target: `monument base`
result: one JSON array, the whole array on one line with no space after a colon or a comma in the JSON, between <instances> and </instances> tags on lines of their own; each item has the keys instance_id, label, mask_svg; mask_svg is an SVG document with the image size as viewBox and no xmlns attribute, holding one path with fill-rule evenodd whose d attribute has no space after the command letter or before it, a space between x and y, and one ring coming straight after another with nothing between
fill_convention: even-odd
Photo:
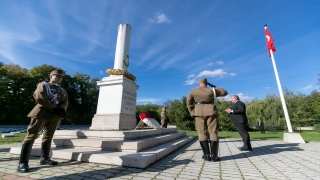
<instances>
[{"instance_id":1,"label":"monument base","mask_svg":"<svg viewBox=\"0 0 320 180\"><path fill-rule=\"evenodd\" d=\"M287 142L294 143L300 143L305 144L305 142L299 133L284 133L283 140Z\"/></svg>"},{"instance_id":2,"label":"monument base","mask_svg":"<svg viewBox=\"0 0 320 180\"><path fill-rule=\"evenodd\" d=\"M54 158L78 161L115 165L138 168L145 168L189 142L196 138L188 135L187 137L185 132L177 132L177 128L162 128L157 130L151 129L144 130L120 131L108 131L86 130L57 130L53 139L51 149L50 156ZM31 153L32 156L41 156L41 150L42 138L38 138L34 142ZM21 151L21 147L12 147L9 153L16 154L20 154Z\"/></svg>"},{"instance_id":3,"label":"monument base","mask_svg":"<svg viewBox=\"0 0 320 180\"><path fill-rule=\"evenodd\" d=\"M135 115L130 114L118 113L112 113L108 114L95 114L92 120L92 124L90 128L90 130L128 130L134 129L135 125L136 127L137 121Z\"/></svg>"}]
</instances>

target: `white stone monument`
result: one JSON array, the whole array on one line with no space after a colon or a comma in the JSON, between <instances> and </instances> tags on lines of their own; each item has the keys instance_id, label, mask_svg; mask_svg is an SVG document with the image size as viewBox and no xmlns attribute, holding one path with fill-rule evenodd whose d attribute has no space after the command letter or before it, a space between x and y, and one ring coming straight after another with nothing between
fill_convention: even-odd
<instances>
[{"instance_id":1,"label":"white stone monument","mask_svg":"<svg viewBox=\"0 0 320 180\"><path fill-rule=\"evenodd\" d=\"M139 87L134 81L135 77L128 72L129 62L130 34L131 30L131 26L128 24L120 24L118 29L118 33L115 57L114 64L114 69L108 69L107 72L110 76L102 78L102 81L98 81L96 85L100 86L98 102L96 114L94 115L90 129L95 130L121 130L134 129L137 123L135 114L136 112L136 99L137 95L136 91Z\"/></svg>"}]
</instances>

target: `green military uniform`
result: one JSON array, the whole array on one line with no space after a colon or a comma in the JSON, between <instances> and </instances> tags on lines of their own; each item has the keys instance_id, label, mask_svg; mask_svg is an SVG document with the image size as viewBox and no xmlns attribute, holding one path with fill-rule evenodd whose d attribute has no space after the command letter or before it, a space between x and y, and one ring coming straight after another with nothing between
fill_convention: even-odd
<instances>
[{"instance_id":1,"label":"green military uniform","mask_svg":"<svg viewBox=\"0 0 320 180\"><path fill-rule=\"evenodd\" d=\"M27 134L26 139L25 137L24 143L33 143L41 129L44 128L42 140L42 143L45 143L47 141L51 141L54 133L57 128L61 123L62 117L51 112L56 107L63 108L66 112L68 104L68 98L67 94L65 90L59 86L45 82L42 82L38 84L37 88L34 93L33 96L37 103L38 103L27 116L31 118L31 121L28 127ZM53 101L54 96L57 98Z\"/></svg>"},{"instance_id":2,"label":"green military uniform","mask_svg":"<svg viewBox=\"0 0 320 180\"><path fill-rule=\"evenodd\" d=\"M219 141L218 134L218 111L214 103L216 97L226 96L228 94L227 91L222 88L218 87L214 87L215 93L212 88L208 88L205 86L201 86L192 90L188 96L186 104L191 116L195 117L196 125L196 129L198 133L199 141L204 152L204 160L211 160L209 159L215 160L217 159L218 141ZM210 140L212 146L211 150L212 159L208 155L208 140ZM203 83L207 85L207 79L200 79L198 83Z\"/></svg>"},{"instance_id":3,"label":"green military uniform","mask_svg":"<svg viewBox=\"0 0 320 180\"><path fill-rule=\"evenodd\" d=\"M41 129L43 129L40 165L48 164L51 165L55 165L59 163L55 161L52 161L49 157L51 147L51 143L55 131L60 124L62 119L66 116L66 112L68 104L68 99L67 92L57 84L53 84L51 81L52 76L63 78L63 70L55 70L50 73L50 83L44 82L39 83L35 91L34 92L33 96L37 104L31 111L27 116L31 118L30 124L28 125L27 134L23 142L21 150L19 165L17 171L20 172L29 172L29 168L28 163L31 150L33 144L39 133Z\"/></svg>"},{"instance_id":4,"label":"green military uniform","mask_svg":"<svg viewBox=\"0 0 320 180\"><path fill-rule=\"evenodd\" d=\"M161 127L163 128L167 128L167 126L169 119L165 111L162 111L161 114Z\"/></svg>"}]
</instances>

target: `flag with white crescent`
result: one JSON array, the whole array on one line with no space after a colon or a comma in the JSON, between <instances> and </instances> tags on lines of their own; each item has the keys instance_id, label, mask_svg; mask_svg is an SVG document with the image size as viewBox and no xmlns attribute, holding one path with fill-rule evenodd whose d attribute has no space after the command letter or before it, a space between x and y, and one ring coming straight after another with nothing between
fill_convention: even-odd
<instances>
[{"instance_id":1,"label":"flag with white crescent","mask_svg":"<svg viewBox=\"0 0 320 180\"><path fill-rule=\"evenodd\" d=\"M276 51L274 44L274 41L269 31L268 30L266 25L265 24L265 29L266 39L267 47L269 56L271 56L270 51L271 49L273 53L274 52Z\"/></svg>"}]
</instances>

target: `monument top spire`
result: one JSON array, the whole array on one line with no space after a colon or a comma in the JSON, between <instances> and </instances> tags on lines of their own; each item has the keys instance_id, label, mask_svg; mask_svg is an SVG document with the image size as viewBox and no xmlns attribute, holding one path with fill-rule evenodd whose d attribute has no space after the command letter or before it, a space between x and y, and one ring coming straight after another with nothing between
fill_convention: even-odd
<instances>
[{"instance_id":1,"label":"monument top spire","mask_svg":"<svg viewBox=\"0 0 320 180\"><path fill-rule=\"evenodd\" d=\"M118 32L116 48L114 64L114 69L118 69L122 70L127 71L127 70L129 66L129 58L130 40L131 26L128 24L120 24L118 28Z\"/></svg>"},{"instance_id":2,"label":"monument top spire","mask_svg":"<svg viewBox=\"0 0 320 180\"><path fill-rule=\"evenodd\" d=\"M128 72L128 68L130 63L129 60L130 39L131 27L129 24L120 24L118 28L118 32L116 48L114 64L114 69L108 69L106 72L111 75L123 75L130 79L134 81L135 80L135 76L134 76Z\"/></svg>"}]
</instances>

